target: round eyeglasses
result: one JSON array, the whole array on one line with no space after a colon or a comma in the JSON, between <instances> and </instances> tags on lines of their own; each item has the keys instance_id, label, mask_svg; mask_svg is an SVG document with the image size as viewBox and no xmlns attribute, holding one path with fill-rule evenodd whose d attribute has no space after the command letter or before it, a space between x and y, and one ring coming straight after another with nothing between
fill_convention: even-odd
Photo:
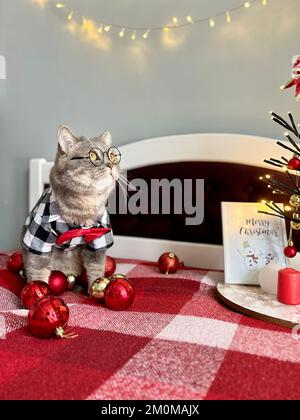
<instances>
[{"instance_id":1,"label":"round eyeglasses","mask_svg":"<svg viewBox=\"0 0 300 420\"><path fill-rule=\"evenodd\" d=\"M100 149L96 147L92 148L89 152L89 156L83 157L74 157L69 160L74 160L89 159L92 164L97 167L101 167L104 162L105 158L106 155L109 162L114 165L118 165L120 163L121 159L121 153L118 148L117 148L113 146L106 151L104 152Z\"/></svg>"}]
</instances>

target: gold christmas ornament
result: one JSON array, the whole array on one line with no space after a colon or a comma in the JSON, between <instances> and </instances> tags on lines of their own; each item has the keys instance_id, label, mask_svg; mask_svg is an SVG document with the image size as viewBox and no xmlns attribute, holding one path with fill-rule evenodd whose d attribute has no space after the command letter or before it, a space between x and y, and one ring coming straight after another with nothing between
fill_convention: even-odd
<instances>
[{"instance_id":1,"label":"gold christmas ornament","mask_svg":"<svg viewBox=\"0 0 300 420\"><path fill-rule=\"evenodd\" d=\"M74 289L76 281L76 277L74 275L70 274L67 276L68 284L68 290L71 291Z\"/></svg>"},{"instance_id":2,"label":"gold christmas ornament","mask_svg":"<svg viewBox=\"0 0 300 420\"><path fill-rule=\"evenodd\" d=\"M299 207L300 205L300 196L298 195L293 195L292 197L291 195L290 202L291 206L295 207Z\"/></svg>"},{"instance_id":3,"label":"gold christmas ornament","mask_svg":"<svg viewBox=\"0 0 300 420\"><path fill-rule=\"evenodd\" d=\"M291 224L292 229L295 230L300 230L300 223L299 223L292 221Z\"/></svg>"},{"instance_id":4,"label":"gold christmas ornament","mask_svg":"<svg viewBox=\"0 0 300 420\"><path fill-rule=\"evenodd\" d=\"M103 301L104 297L104 293L107 286L110 282L110 279L103 277L104 278L100 278L94 281L90 289L90 293L89 291L90 297L91 297L98 301Z\"/></svg>"},{"instance_id":5,"label":"gold christmas ornament","mask_svg":"<svg viewBox=\"0 0 300 420\"><path fill-rule=\"evenodd\" d=\"M120 279L124 279L127 280L127 277L125 275L117 273L110 277L110 280Z\"/></svg>"}]
</instances>

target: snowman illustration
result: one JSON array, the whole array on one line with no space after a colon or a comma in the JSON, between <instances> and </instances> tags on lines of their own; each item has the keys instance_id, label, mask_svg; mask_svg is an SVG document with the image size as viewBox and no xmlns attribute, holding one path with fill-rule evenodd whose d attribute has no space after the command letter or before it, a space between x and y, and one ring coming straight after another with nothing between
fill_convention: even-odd
<instances>
[{"instance_id":1,"label":"snowman illustration","mask_svg":"<svg viewBox=\"0 0 300 420\"><path fill-rule=\"evenodd\" d=\"M271 262L275 260L275 256L273 251L271 250L267 250L266 252L262 253L262 261L264 266L269 265Z\"/></svg>"},{"instance_id":2,"label":"snowman illustration","mask_svg":"<svg viewBox=\"0 0 300 420\"><path fill-rule=\"evenodd\" d=\"M252 248L247 240L243 244L243 249L242 253L239 251L240 254L244 260L244 262L249 271L251 271L256 270L259 266L260 260L260 256L258 255L253 247Z\"/></svg>"},{"instance_id":3,"label":"snowman illustration","mask_svg":"<svg viewBox=\"0 0 300 420\"><path fill-rule=\"evenodd\" d=\"M238 251L240 255L244 260L244 262L249 271L252 271L258 269L256 268L261 268L269 264L276 259L273 251L271 250L257 252L253 247L251 247L248 241L244 241L246 242L243 242L243 248L242 253L239 249Z\"/></svg>"}]
</instances>

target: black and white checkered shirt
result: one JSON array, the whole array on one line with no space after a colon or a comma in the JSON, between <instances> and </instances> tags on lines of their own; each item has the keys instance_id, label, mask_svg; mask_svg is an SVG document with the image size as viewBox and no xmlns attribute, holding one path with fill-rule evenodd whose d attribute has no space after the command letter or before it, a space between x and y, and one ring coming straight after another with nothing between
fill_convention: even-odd
<instances>
[{"instance_id":1,"label":"black and white checkered shirt","mask_svg":"<svg viewBox=\"0 0 300 420\"><path fill-rule=\"evenodd\" d=\"M113 245L113 235L111 231L89 243L85 243L84 238L80 237L73 238L69 242L59 246L56 243L57 237L71 229L81 228L78 226L70 226L63 220L59 214L54 194L50 186L44 192L26 221L25 226L26 230L24 235L22 244L24 248L33 253L40 255L47 254L52 251L53 246L62 249L71 249L77 246L83 245L88 249L92 251L104 251ZM111 228L109 216L106 210L98 223L90 227L97 228Z\"/></svg>"}]
</instances>

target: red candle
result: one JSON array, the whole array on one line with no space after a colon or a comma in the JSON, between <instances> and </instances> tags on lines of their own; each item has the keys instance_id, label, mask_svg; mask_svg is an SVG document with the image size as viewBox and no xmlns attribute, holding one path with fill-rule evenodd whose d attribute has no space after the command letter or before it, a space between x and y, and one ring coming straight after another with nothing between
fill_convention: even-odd
<instances>
[{"instance_id":1,"label":"red candle","mask_svg":"<svg viewBox=\"0 0 300 420\"><path fill-rule=\"evenodd\" d=\"M280 269L278 276L278 301L284 304L289 305L300 305L300 272L290 268Z\"/></svg>"}]
</instances>

